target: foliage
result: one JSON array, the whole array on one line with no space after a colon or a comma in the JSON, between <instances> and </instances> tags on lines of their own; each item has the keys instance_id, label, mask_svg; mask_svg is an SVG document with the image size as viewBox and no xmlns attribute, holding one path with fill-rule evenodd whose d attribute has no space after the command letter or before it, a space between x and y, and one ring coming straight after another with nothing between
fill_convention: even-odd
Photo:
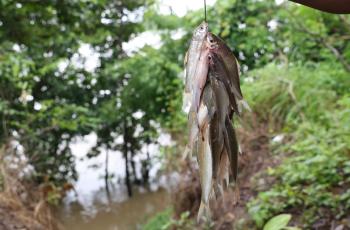
<instances>
[{"instance_id":1,"label":"foliage","mask_svg":"<svg viewBox=\"0 0 350 230\"><path fill-rule=\"evenodd\" d=\"M244 95L254 110L261 122L269 122L272 131L285 133L291 142L274 145L274 153L284 156L286 160L279 167L267 170L276 180L271 189L260 192L256 198L249 203L249 212L260 229L268 219L281 212L297 212L298 222L305 226L309 226L325 215L340 218L348 211L348 192L346 188L348 175L347 171L349 146L349 131L348 90L350 86L349 71L349 17L326 14L285 1L278 5L273 1L235 0L219 0L214 6L208 9L208 18L210 30L222 37L233 50L239 61L243 72L242 81ZM146 23L148 27L162 32L181 28L185 35L177 41L183 49L178 51L179 62L191 36L191 31L204 19L202 10L190 13L181 19L173 15L167 16L157 14L156 9L150 8L145 15ZM166 39L161 49L170 49L174 45ZM324 214L328 208L330 213Z\"/></svg>"},{"instance_id":2,"label":"foliage","mask_svg":"<svg viewBox=\"0 0 350 230\"><path fill-rule=\"evenodd\" d=\"M47 177L55 183L62 184L66 181L75 178L74 159L69 147L72 138L94 132L98 133L98 145L90 156L99 155L98 146L115 149L121 149L113 143L116 135L126 134L124 129L128 129L129 137L128 143L132 145L132 151L137 152L143 142L151 142L156 138L155 128L151 127L150 121L159 121L159 114L164 114L163 118L168 118L171 111L178 110L171 99L178 98L179 84L176 67L170 63L167 67L160 67L154 75L144 76L144 73L152 73L158 66L156 50L147 52L155 62L142 64L143 55L140 54L128 59L122 47L123 42L127 42L134 34L142 31L142 25L127 18L127 12L137 13L141 6L152 1L108 1L104 0L74 1L65 2L55 1L44 3L29 1L0 1L0 123L0 144L4 144L14 139L18 140L35 171L35 177L40 184ZM93 68L83 61L85 57L82 48L98 56L96 61L97 67ZM145 130L140 137L133 138L135 128L140 126ZM140 110L146 114L143 119L134 119L131 115Z\"/></svg>"},{"instance_id":3,"label":"foliage","mask_svg":"<svg viewBox=\"0 0 350 230\"><path fill-rule=\"evenodd\" d=\"M157 214L148 221L142 228L144 230L163 229L167 229L167 227L170 221L172 213L172 210L169 208Z\"/></svg>"},{"instance_id":4,"label":"foliage","mask_svg":"<svg viewBox=\"0 0 350 230\"><path fill-rule=\"evenodd\" d=\"M189 213L187 212L183 213L178 220L172 218L172 210L169 208L164 211L159 213L156 215L145 224L142 228L144 230L158 230L179 229L189 230L195 228L194 221L190 219L189 218Z\"/></svg>"},{"instance_id":5,"label":"foliage","mask_svg":"<svg viewBox=\"0 0 350 230\"><path fill-rule=\"evenodd\" d=\"M275 152L287 152L288 156L281 165L274 169L269 170L270 176L275 177L277 181L269 190L262 192L248 204L250 214L259 226L276 213L297 208L301 213L301 222L308 226L314 223L320 218L325 218L326 212L329 212L338 219L342 218L350 209L349 204L350 200L348 187L350 170L349 166L350 126L350 98L346 88L350 88L350 83L345 72L339 71L334 64L332 66L322 63L315 68L311 67L298 67L288 68L271 65L255 73L258 77L254 83L246 86L253 106L257 111L263 109L260 107L272 108L270 112L272 117L283 118L283 130L293 138L291 142L277 146ZM266 90L273 93L274 97L266 95ZM249 91L249 87L254 87L255 93ZM290 83L285 84L281 79ZM341 81L341 87L337 86ZM291 93L295 98L294 102ZM291 83L294 87L290 88Z\"/></svg>"},{"instance_id":6,"label":"foliage","mask_svg":"<svg viewBox=\"0 0 350 230\"><path fill-rule=\"evenodd\" d=\"M73 0L69 1L22 1L0 0L0 145L7 145L14 140L19 142L35 172L34 177L38 183L53 183L57 188L68 180L76 179L74 160L69 145L74 137L95 132L98 136L97 146L89 153L89 158L100 154L101 148L123 151L127 165L145 144L156 142L158 133L165 130L182 137L186 119L181 109L183 59L193 28L203 20L203 10L190 13L183 17L159 14L156 1ZM239 60L243 71L242 82L244 95L262 122L270 122L272 131L285 133L291 141L273 146L276 154L286 157L281 166L269 170L270 176L276 179L270 190L262 191L249 204L249 211L258 226L262 227L268 219L281 212L300 210L300 222L308 227L327 213L341 219L350 208L349 176L350 172L349 155L350 59L349 16L342 16L326 14L293 4L288 1L278 4L273 1L239 0L218 0L216 4L208 9L208 19L211 30L225 40ZM123 48L123 44L144 30L153 32L161 37L161 46L156 48L147 46L128 56ZM183 226L193 227L193 223L185 215L179 220L172 220L168 211L157 217L152 224ZM83 49L97 55L97 65L93 69L84 60ZM59 199L52 193L48 199L54 203ZM142 18L134 20L128 17L130 12ZM123 136L123 144L115 141L118 136Z\"/></svg>"},{"instance_id":7,"label":"foliage","mask_svg":"<svg viewBox=\"0 0 350 230\"><path fill-rule=\"evenodd\" d=\"M296 230L299 228L293 227L287 227L287 226L290 221L292 217L290 214L280 214L270 219L264 226L263 230L276 230L287 229L292 230L292 229Z\"/></svg>"}]
</instances>

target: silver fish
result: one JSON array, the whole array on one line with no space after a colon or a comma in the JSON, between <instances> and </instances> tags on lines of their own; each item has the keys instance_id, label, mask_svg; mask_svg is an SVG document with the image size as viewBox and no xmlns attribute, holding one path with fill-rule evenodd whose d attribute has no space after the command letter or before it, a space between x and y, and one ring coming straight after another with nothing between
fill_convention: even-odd
<instances>
[{"instance_id":1,"label":"silver fish","mask_svg":"<svg viewBox=\"0 0 350 230\"><path fill-rule=\"evenodd\" d=\"M197 140L199 135L203 136L203 132L202 131L206 125L208 125L214 114L215 105L214 104L213 94L211 86L208 83L204 88L202 98L202 100L197 114L193 109L190 110L188 118L189 118L188 125L189 131L190 129L189 137L188 152L189 150L191 154L194 152L194 144Z\"/></svg>"},{"instance_id":2,"label":"silver fish","mask_svg":"<svg viewBox=\"0 0 350 230\"><path fill-rule=\"evenodd\" d=\"M185 59L185 79L186 77L185 92L190 93L193 80L196 75L199 60L200 60L203 48L204 45L205 47L207 32L208 34L208 25L206 22L202 22L195 30L193 33L192 40L191 40L189 49L186 54Z\"/></svg>"},{"instance_id":3,"label":"silver fish","mask_svg":"<svg viewBox=\"0 0 350 230\"><path fill-rule=\"evenodd\" d=\"M193 110L197 112L199 108L199 103L201 95L205 85L208 69L208 62L207 58L208 52L208 46L206 38L208 31L208 25L206 22L202 22L195 30L193 34L189 49L185 58L185 62L186 66L185 73L186 76L185 93L191 95L186 97L191 99L191 106ZM186 100L185 102L187 105L188 103Z\"/></svg>"},{"instance_id":4,"label":"silver fish","mask_svg":"<svg viewBox=\"0 0 350 230\"><path fill-rule=\"evenodd\" d=\"M209 124L204 129L204 134L203 138L199 138L198 143L198 161L200 173L200 180L202 193L200 207L198 213L197 220L199 223L203 216L210 218L209 199L212 188L212 158L211 149L209 143Z\"/></svg>"},{"instance_id":5,"label":"silver fish","mask_svg":"<svg viewBox=\"0 0 350 230\"><path fill-rule=\"evenodd\" d=\"M185 72L186 80L186 91L189 93L190 89L189 87L196 72L197 64L200 58L202 48L206 41L206 37L208 32L208 24L205 22L203 22L194 30L189 49L186 54L185 57L184 63L186 67L186 74Z\"/></svg>"}]
</instances>

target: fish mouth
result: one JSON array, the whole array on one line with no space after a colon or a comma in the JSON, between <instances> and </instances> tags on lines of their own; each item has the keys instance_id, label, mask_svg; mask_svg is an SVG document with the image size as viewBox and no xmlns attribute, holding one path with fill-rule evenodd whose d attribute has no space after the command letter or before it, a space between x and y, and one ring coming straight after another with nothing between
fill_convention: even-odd
<instances>
[{"instance_id":1,"label":"fish mouth","mask_svg":"<svg viewBox=\"0 0 350 230\"><path fill-rule=\"evenodd\" d=\"M218 48L219 47L217 43L212 44L208 43L207 48L210 50L214 50Z\"/></svg>"},{"instance_id":2,"label":"fish mouth","mask_svg":"<svg viewBox=\"0 0 350 230\"><path fill-rule=\"evenodd\" d=\"M202 27L204 27L202 28L207 30L208 28L208 23L204 21L199 25Z\"/></svg>"}]
</instances>

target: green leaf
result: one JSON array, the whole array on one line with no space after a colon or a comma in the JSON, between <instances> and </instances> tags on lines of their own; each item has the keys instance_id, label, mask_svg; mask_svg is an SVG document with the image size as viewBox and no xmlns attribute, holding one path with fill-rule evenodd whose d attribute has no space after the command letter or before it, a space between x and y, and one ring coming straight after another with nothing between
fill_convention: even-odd
<instances>
[{"instance_id":1,"label":"green leaf","mask_svg":"<svg viewBox=\"0 0 350 230\"><path fill-rule=\"evenodd\" d=\"M300 228L296 227L284 227L284 230L302 230Z\"/></svg>"},{"instance_id":2,"label":"green leaf","mask_svg":"<svg viewBox=\"0 0 350 230\"><path fill-rule=\"evenodd\" d=\"M292 216L289 214L281 214L279 215L274 217L267 222L264 227L263 230L280 230L287 226L289 222L290 221Z\"/></svg>"}]
</instances>

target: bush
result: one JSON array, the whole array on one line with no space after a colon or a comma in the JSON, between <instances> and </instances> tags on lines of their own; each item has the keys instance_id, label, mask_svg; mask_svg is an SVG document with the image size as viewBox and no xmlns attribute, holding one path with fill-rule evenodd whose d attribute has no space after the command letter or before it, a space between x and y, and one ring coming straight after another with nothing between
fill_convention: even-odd
<instances>
[{"instance_id":1,"label":"bush","mask_svg":"<svg viewBox=\"0 0 350 230\"><path fill-rule=\"evenodd\" d=\"M321 219L327 222L327 218L341 219L344 215L350 211L350 129L350 95L348 91L350 84L348 74L330 65L320 64L309 67L294 67L288 68L271 65L254 73L256 76L254 84L246 84L245 92L255 111L259 111L264 119L279 119L282 125L280 129L274 132L284 132L291 137L291 141L276 146L275 151L279 154L283 153L287 155L281 165L274 169L269 169L269 175L276 179L270 189L260 192L257 197L248 203L249 213L260 228L270 218L279 213L292 210L300 216L298 222L308 228Z\"/></svg>"}]
</instances>

